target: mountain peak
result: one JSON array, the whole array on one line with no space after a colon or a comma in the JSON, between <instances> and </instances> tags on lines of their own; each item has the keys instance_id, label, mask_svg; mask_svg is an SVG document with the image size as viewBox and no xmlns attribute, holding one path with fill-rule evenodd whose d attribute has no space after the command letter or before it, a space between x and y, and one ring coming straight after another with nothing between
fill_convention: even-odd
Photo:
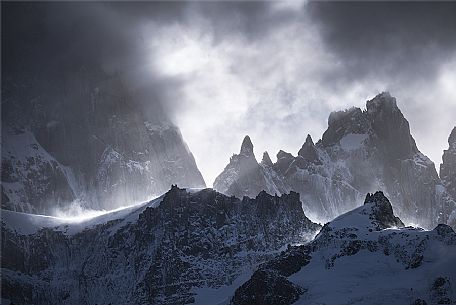
<instances>
[{"instance_id":1,"label":"mountain peak","mask_svg":"<svg viewBox=\"0 0 456 305\"><path fill-rule=\"evenodd\" d=\"M316 162L319 160L317 151L316 150L314 143L310 135L311 134L308 134L305 142L302 146L298 153L298 156L300 156L306 160L312 162Z\"/></svg>"},{"instance_id":2,"label":"mountain peak","mask_svg":"<svg viewBox=\"0 0 456 305\"><path fill-rule=\"evenodd\" d=\"M267 151L266 151L263 153L263 157L261 163L264 165L269 166L273 166L272 160L271 160L269 155Z\"/></svg>"},{"instance_id":3,"label":"mountain peak","mask_svg":"<svg viewBox=\"0 0 456 305\"><path fill-rule=\"evenodd\" d=\"M249 136L247 135L246 135L243 140L241 147L240 154L248 155L252 155L253 153L253 145Z\"/></svg>"},{"instance_id":4,"label":"mountain peak","mask_svg":"<svg viewBox=\"0 0 456 305\"><path fill-rule=\"evenodd\" d=\"M393 211L392 206L387 197L383 193L382 191L378 191L373 194L368 193L365 198L364 205L365 207L371 205L372 205L372 211L369 216L369 217L376 225L378 229L383 229L393 227L404 227L404 223L400 219L394 215Z\"/></svg>"},{"instance_id":5,"label":"mountain peak","mask_svg":"<svg viewBox=\"0 0 456 305\"><path fill-rule=\"evenodd\" d=\"M382 148L386 154L386 157L390 160L404 159L409 158L419 151L414 140L410 133L410 129L409 124L396 104L396 99L387 92L383 92L372 99L366 102L367 114L372 130L378 138L378 146Z\"/></svg>"},{"instance_id":6,"label":"mountain peak","mask_svg":"<svg viewBox=\"0 0 456 305\"><path fill-rule=\"evenodd\" d=\"M372 113L378 111L382 109L395 109L399 110L397 106L396 99L396 98L392 96L389 92L382 92L374 97L374 98L368 101L367 101L366 105L368 113Z\"/></svg>"},{"instance_id":7,"label":"mountain peak","mask_svg":"<svg viewBox=\"0 0 456 305\"><path fill-rule=\"evenodd\" d=\"M310 134L308 134L305 141L304 145L312 145L313 147L314 143Z\"/></svg>"}]
</instances>

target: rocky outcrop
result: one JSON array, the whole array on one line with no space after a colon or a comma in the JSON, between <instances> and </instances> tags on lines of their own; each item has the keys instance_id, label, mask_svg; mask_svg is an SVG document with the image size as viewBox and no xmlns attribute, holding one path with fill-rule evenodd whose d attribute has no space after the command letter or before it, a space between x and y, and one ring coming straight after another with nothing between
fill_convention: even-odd
<instances>
[{"instance_id":1,"label":"rocky outcrop","mask_svg":"<svg viewBox=\"0 0 456 305\"><path fill-rule=\"evenodd\" d=\"M391 204L381 191L379 191L374 194L367 194L363 205L373 205L369 210L373 212L368 216L375 224L376 229L379 230L389 228L399 228L404 227L404 224L398 217L394 216L393 211Z\"/></svg>"},{"instance_id":2,"label":"rocky outcrop","mask_svg":"<svg viewBox=\"0 0 456 305\"><path fill-rule=\"evenodd\" d=\"M426 231L419 228L404 227L402 222L394 213L388 199L380 192L367 195L364 205L337 218L324 226L313 242L304 245L290 247L272 260L261 265L251 278L237 289L231 300L231 304L373 304L451 304L456 301L456 295L454 287L456 256L456 234L449 226L441 224L431 231ZM435 251L438 247L444 252Z\"/></svg>"},{"instance_id":3,"label":"rocky outcrop","mask_svg":"<svg viewBox=\"0 0 456 305\"><path fill-rule=\"evenodd\" d=\"M293 190L300 193L304 211L311 218L321 221L328 221L356 207L356 203L362 201L363 194L380 189L392 200L395 212L407 223L417 224L430 229L438 223L455 224L452 216L456 209L456 203L436 172L433 162L419 151L411 134L409 124L398 107L396 99L388 93L382 93L366 103L366 110L354 107L346 110L331 113L328 120L328 127L316 145L309 135L296 156L280 150L276 161L271 167L282 182L275 185L282 184L286 190ZM213 187L219 191L238 196L248 195L242 192L232 192L229 186L237 183L237 175L231 175L231 180L224 179L225 171L216 180ZM245 189L257 190L260 185L265 191L266 182L262 182L250 189L249 181L257 181L253 178L242 183ZM451 153L447 153L448 164L451 164ZM244 170L243 176L248 176L248 170ZM451 167L444 165L444 172Z\"/></svg>"},{"instance_id":4,"label":"rocky outcrop","mask_svg":"<svg viewBox=\"0 0 456 305\"><path fill-rule=\"evenodd\" d=\"M41 216L2 211L2 300L9 300L16 304L184 304L192 303L207 304L204 293L211 292L211 304L225 301L227 289L235 289L240 281L260 264L272 258L289 244L304 243L311 239L321 227L307 219L302 210L299 195L295 193L280 196L272 196L262 192L252 199L245 197L241 200L218 193L210 189L190 191L173 186L165 195L145 205L107 214L81 223L57 223L61 220Z\"/></svg>"}]
</instances>

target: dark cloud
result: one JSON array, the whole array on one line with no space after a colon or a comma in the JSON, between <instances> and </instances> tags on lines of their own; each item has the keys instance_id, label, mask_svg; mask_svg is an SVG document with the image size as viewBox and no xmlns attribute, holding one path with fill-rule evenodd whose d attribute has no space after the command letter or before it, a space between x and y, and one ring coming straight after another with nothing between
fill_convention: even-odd
<instances>
[{"instance_id":1,"label":"dark cloud","mask_svg":"<svg viewBox=\"0 0 456 305\"><path fill-rule=\"evenodd\" d=\"M308 12L314 22L319 26L320 32L328 48L341 59L346 69L337 78L358 78L370 75L388 74L392 78L400 77L405 78L425 78L434 77L434 73L449 57L453 56L456 49L456 2L312 2L307 5Z\"/></svg>"}]
</instances>

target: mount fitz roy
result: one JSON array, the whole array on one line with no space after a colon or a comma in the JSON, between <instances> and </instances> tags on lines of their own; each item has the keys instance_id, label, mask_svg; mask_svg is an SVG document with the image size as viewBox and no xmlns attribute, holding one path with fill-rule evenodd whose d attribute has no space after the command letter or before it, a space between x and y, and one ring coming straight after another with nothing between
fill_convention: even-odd
<instances>
[{"instance_id":1,"label":"mount fitz roy","mask_svg":"<svg viewBox=\"0 0 456 305\"><path fill-rule=\"evenodd\" d=\"M456 133L454 129L449 139L450 147L444 154L439 176L432 161L419 151L410 132L409 124L396 104L396 99L388 93L382 93L366 103L366 111L356 107L331 113L328 120L328 127L321 139L315 145L310 134L296 156L281 150L277 155L277 162L273 164L267 152L264 153L262 161L258 163L253 152L253 144L247 135L243 141L240 153L232 156L229 163L214 182L214 189L226 194L238 196L253 196L262 190L275 194L283 194L292 190L300 194L305 213L312 219L318 219L326 222L356 207L366 193L382 189L393 203L393 207L398 216L407 223L415 224L425 228L433 228L440 222L456 227L456 204L455 200L456 172Z\"/></svg>"}]
</instances>

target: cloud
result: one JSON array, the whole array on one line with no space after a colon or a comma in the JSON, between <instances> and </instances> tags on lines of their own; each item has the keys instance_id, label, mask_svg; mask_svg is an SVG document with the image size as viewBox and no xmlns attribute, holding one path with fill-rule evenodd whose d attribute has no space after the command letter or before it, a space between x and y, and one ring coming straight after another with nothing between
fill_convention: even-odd
<instances>
[{"instance_id":1,"label":"cloud","mask_svg":"<svg viewBox=\"0 0 456 305\"><path fill-rule=\"evenodd\" d=\"M238 152L243 136L248 133L253 141L257 158L266 149L273 155L281 148L296 154L309 132L317 141L325 129L329 112L352 106L364 107L365 100L387 89L398 98L398 103L408 119L420 149L438 163L450 131L455 123L456 97L452 84L456 83L455 67L456 57L456 4L419 2L394 3L372 2L227 2L144 2L19 4L19 9L8 3L2 13L2 23L16 26L1 39L9 42L2 56L11 60L6 65L24 65L24 40L41 47L33 51L37 69L55 58L63 60L70 58L73 65L93 63L108 71L120 71L131 87L141 90L145 107L162 107L168 116L178 124L208 184L220 173L232 154Z\"/></svg>"}]
</instances>

